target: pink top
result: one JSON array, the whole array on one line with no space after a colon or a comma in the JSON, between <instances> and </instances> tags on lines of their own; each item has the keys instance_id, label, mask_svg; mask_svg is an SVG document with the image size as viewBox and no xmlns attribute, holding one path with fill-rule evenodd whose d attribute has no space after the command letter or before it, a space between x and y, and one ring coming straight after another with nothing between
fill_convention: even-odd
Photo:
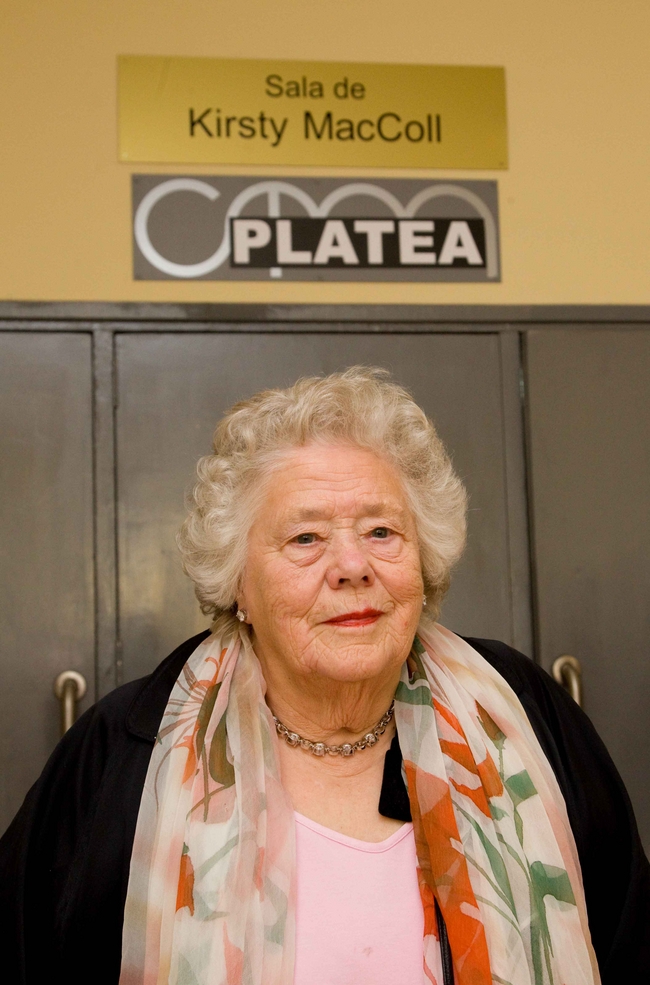
<instances>
[{"instance_id":1,"label":"pink top","mask_svg":"<svg viewBox=\"0 0 650 985\"><path fill-rule=\"evenodd\" d=\"M412 823L405 824L385 841L369 843L342 835L296 813L297 865L296 958L294 985L422 985L425 981L423 970L423 940L424 918L417 877L416 851Z\"/></svg>"}]
</instances>

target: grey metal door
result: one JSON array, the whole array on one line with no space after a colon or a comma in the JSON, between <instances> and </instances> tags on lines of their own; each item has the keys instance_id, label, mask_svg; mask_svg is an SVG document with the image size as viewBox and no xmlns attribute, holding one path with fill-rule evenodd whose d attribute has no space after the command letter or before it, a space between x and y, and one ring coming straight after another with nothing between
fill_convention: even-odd
<instances>
[{"instance_id":1,"label":"grey metal door","mask_svg":"<svg viewBox=\"0 0 650 985\"><path fill-rule=\"evenodd\" d=\"M501 330L447 331L335 327L323 332L239 324L232 332L202 322L200 333L161 324L161 332L135 330L135 324L57 326L47 331L5 331L0 337L0 798L0 831L11 816L57 740L59 709L51 688L56 673L71 668L84 672L90 689L81 709L119 682L147 673L176 643L205 626L177 558L174 540L197 457L209 449L213 423L232 402L265 386L286 385L305 373L326 372L356 363L387 366L436 421L470 490L470 543L444 608L443 621L459 632L500 638L531 654L528 540L520 398L519 333ZM650 481L648 396L650 392L650 335L642 330L544 329L526 332L531 532L534 554L537 651L547 669L559 653L572 652L583 662L586 708L611 751L630 789L647 847L650 843L649 659L650 535L647 522ZM118 606L115 597L116 553L119 564ZM119 522L115 528L115 474ZM113 378L113 342L118 384Z\"/></svg>"},{"instance_id":2,"label":"grey metal door","mask_svg":"<svg viewBox=\"0 0 650 985\"><path fill-rule=\"evenodd\" d=\"M92 423L91 337L87 334L23 332L0 333L0 627L0 831L4 830L55 744L59 733L59 708L52 690L55 677L66 668L83 672L91 686L85 704L92 700L94 661Z\"/></svg>"},{"instance_id":3,"label":"grey metal door","mask_svg":"<svg viewBox=\"0 0 650 985\"><path fill-rule=\"evenodd\" d=\"M212 431L218 418L235 401L266 387L290 384L302 375L328 372L356 364L385 366L410 389L437 424L471 493L469 545L444 608L443 620L456 631L507 640L530 653L527 536L524 497L523 447L519 393L519 354L517 333L450 334L256 333L249 331L231 333L122 334L115 343L118 396L116 424L118 511L119 629L124 681L148 673L176 644L206 626L179 563L173 537L182 520L184 491L191 485L197 457L210 449Z\"/></svg>"},{"instance_id":4,"label":"grey metal door","mask_svg":"<svg viewBox=\"0 0 650 985\"><path fill-rule=\"evenodd\" d=\"M642 330L550 329L546 328L527 333L527 383L535 566L538 650L541 661L548 670L556 656L567 653L577 656L583 667L585 708L608 747L626 783L634 805L646 848L650 850L650 389L650 333Z\"/></svg>"},{"instance_id":5,"label":"grey metal door","mask_svg":"<svg viewBox=\"0 0 650 985\"><path fill-rule=\"evenodd\" d=\"M183 494L191 483L196 459L208 449L215 421L232 402L265 386L289 384L302 374L328 371L357 363L384 365L397 375L435 419L471 491L470 543L444 611L447 623L462 632L497 636L530 652L531 634L517 333L405 334L348 332L264 334L248 326L232 334L222 331L145 333L119 332L119 326L76 326L73 332L58 324L45 331L4 331L0 337L0 533L0 622L2 626L0 708L0 831L7 824L59 738L59 708L51 689L56 674L69 668L82 672L90 685L80 711L119 682L148 672L177 642L206 625L178 562L173 536L183 517ZM117 605L114 593L116 543L119 578ZM114 341L118 384L114 395L113 362ZM116 498L119 523L114 527Z\"/></svg>"}]
</instances>

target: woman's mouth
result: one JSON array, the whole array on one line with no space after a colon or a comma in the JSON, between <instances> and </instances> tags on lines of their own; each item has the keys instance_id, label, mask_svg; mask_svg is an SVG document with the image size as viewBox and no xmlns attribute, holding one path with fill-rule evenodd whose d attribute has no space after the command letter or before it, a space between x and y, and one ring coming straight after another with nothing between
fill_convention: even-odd
<instances>
[{"instance_id":1,"label":"woman's mouth","mask_svg":"<svg viewBox=\"0 0 650 985\"><path fill-rule=\"evenodd\" d=\"M341 626L362 626L369 625L375 622L384 612L370 608L364 610L351 612L334 617L326 621L326 623Z\"/></svg>"}]
</instances>

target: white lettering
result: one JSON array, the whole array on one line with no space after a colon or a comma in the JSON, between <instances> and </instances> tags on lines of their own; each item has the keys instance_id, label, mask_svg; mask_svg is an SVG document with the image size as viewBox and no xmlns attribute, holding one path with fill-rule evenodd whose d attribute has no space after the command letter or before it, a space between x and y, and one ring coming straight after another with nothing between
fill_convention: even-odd
<instances>
[{"instance_id":1,"label":"white lettering","mask_svg":"<svg viewBox=\"0 0 650 985\"><path fill-rule=\"evenodd\" d=\"M327 220L323 229L317 250L314 256L314 264L327 264L331 258L341 258L346 265L358 265L359 261L348 233L342 220L341 219Z\"/></svg>"},{"instance_id":2,"label":"white lettering","mask_svg":"<svg viewBox=\"0 0 650 985\"><path fill-rule=\"evenodd\" d=\"M483 261L467 221L456 220L451 222L438 261L440 265L451 265L456 258L465 258L469 265L482 265Z\"/></svg>"},{"instance_id":3,"label":"white lettering","mask_svg":"<svg viewBox=\"0 0 650 985\"><path fill-rule=\"evenodd\" d=\"M233 220L234 256L234 262L240 264L250 264L250 249L259 249L269 244L272 233L269 223L261 219L248 219L238 218Z\"/></svg>"},{"instance_id":4,"label":"white lettering","mask_svg":"<svg viewBox=\"0 0 650 985\"><path fill-rule=\"evenodd\" d=\"M393 220L355 220L354 225L354 229L355 233L365 234L367 238L367 246L368 264L383 265L383 235L395 232L395 224Z\"/></svg>"},{"instance_id":5,"label":"white lettering","mask_svg":"<svg viewBox=\"0 0 650 985\"><path fill-rule=\"evenodd\" d=\"M400 220L399 225L399 236L400 264L432 265L436 263L436 256L434 252L424 251L424 247L433 247L433 236L425 233L434 233L434 220Z\"/></svg>"},{"instance_id":6,"label":"white lettering","mask_svg":"<svg viewBox=\"0 0 650 985\"><path fill-rule=\"evenodd\" d=\"M292 225L290 219L278 219L276 223L277 249L277 261L279 265L302 264L312 264L312 255L310 251L299 251L293 250L292 239Z\"/></svg>"}]
</instances>

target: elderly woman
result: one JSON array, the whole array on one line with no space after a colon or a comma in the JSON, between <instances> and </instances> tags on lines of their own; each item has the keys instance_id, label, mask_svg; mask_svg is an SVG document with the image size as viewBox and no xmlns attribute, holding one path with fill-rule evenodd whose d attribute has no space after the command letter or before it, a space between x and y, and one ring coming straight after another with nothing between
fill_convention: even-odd
<instances>
[{"instance_id":1,"label":"elderly woman","mask_svg":"<svg viewBox=\"0 0 650 985\"><path fill-rule=\"evenodd\" d=\"M460 638L434 621L465 536L465 495L431 423L406 393L377 371L356 369L257 396L232 408L216 429L213 454L202 459L191 513L179 538L186 567L213 628L183 644L146 679L125 685L85 714L58 747L3 842L4 981L170 985L590 985L650 981L650 898L648 870L625 791L607 754L583 713L541 669L500 642Z\"/></svg>"}]
</instances>

